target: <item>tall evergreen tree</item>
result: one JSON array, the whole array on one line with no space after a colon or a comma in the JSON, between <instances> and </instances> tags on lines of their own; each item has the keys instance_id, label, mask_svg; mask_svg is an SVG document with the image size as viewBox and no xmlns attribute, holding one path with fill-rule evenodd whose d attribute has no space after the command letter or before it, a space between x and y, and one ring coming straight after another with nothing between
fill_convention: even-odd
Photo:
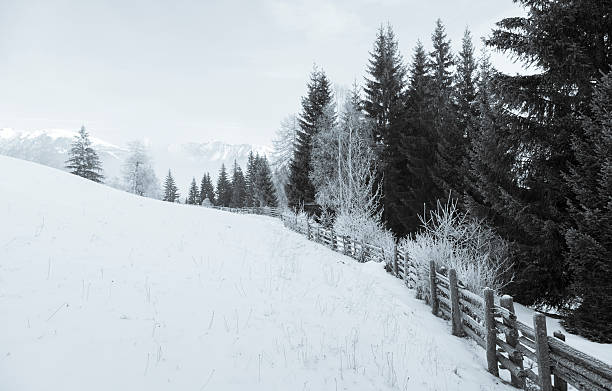
<instances>
[{"instance_id":1,"label":"tall evergreen tree","mask_svg":"<svg viewBox=\"0 0 612 391\"><path fill-rule=\"evenodd\" d=\"M66 162L66 168L70 170L71 173L96 182L101 183L105 177L102 174L102 166L98 155L91 145L88 133L83 125L75 138L71 146L69 153L69 158Z\"/></svg>"},{"instance_id":2,"label":"tall evergreen tree","mask_svg":"<svg viewBox=\"0 0 612 391\"><path fill-rule=\"evenodd\" d=\"M230 202L231 207L239 208L244 207L247 197L247 187L245 179L242 170L235 160L234 165L232 179L232 194Z\"/></svg>"},{"instance_id":3,"label":"tall evergreen tree","mask_svg":"<svg viewBox=\"0 0 612 391\"><path fill-rule=\"evenodd\" d=\"M256 169L255 162L256 158L252 151L250 151L248 156L246 173L245 177L246 185L246 193L245 206L249 207L254 205L254 185L255 173Z\"/></svg>"},{"instance_id":4,"label":"tall evergreen tree","mask_svg":"<svg viewBox=\"0 0 612 391\"><path fill-rule=\"evenodd\" d=\"M570 292L575 298L578 305L572 307L564 323L570 331L577 332L595 341L603 343L612 343L612 279L612 197L612 71L601 80L596 89L591 106L591 115L583 118L584 134L576 135L572 143L572 149L576 157L576 163L571 166L566 181L574 196L570 202L570 228L565 233L567 244L567 260L572 276Z\"/></svg>"},{"instance_id":5,"label":"tall evergreen tree","mask_svg":"<svg viewBox=\"0 0 612 391\"><path fill-rule=\"evenodd\" d=\"M207 172L203 177L201 181L200 194L200 202L203 203L207 198L211 205L215 205L215 200L214 187L211 180L210 176Z\"/></svg>"},{"instance_id":6,"label":"tall evergreen tree","mask_svg":"<svg viewBox=\"0 0 612 391\"><path fill-rule=\"evenodd\" d=\"M454 99L454 88L452 68L456 63L450 47L450 41L447 37L444 25L438 18L432 38L433 51L429 54L429 62L428 66L431 77L430 81L432 118L434 131L437 138L436 147L436 164L432 167L434 177L439 190L435 193L436 198L458 197L461 190L461 163L464 157L465 145L462 132L459 128L456 107Z\"/></svg>"},{"instance_id":7,"label":"tall evergreen tree","mask_svg":"<svg viewBox=\"0 0 612 391\"><path fill-rule=\"evenodd\" d=\"M475 130L479 115L478 108L476 82L477 84L477 65L474 53L474 48L470 31L466 28L462 41L462 47L458 57L455 90L457 114L458 142L460 143L456 146L456 155L455 159L461 159L455 162L456 168L456 173L455 190L460 200L460 206L465 210L465 201L464 196L467 189L466 177L469 176L469 152L472 134Z\"/></svg>"},{"instance_id":8,"label":"tall evergreen tree","mask_svg":"<svg viewBox=\"0 0 612 391\"><path fill-rule=\"evenodd\" d=\"M255 162L254 189L254 206L261 206L276 207L278 206L278 202L270 168L267 158L264 156L261 157L257 156Z\"/></svg>"},{"instance_id":9,"label":"tall evergreen tree","mask_svg":"<svg viewBox=\"0 0 612 391\"><path fill-rule=\"evenodd\" d=\"M403 207L405 194L407 189L403 180L406 170L405 159L400 152L405 130L405 119L404 115L406 102L404 93L406 69L398 49L398 44L390 24L385 29L381 25L374 44L374 48L370 55L366 84L364 88L365 96L363 105L367 116L375 122L373 133L374 143L380 166L379 171L380 176L376 185L382 181L382 204L384 213L383 217L389 227L397 233L404 232L401 222L405 212Z\"/></svg>"},{"instance_id":10,"label":"tall evergreen tree","mask_svg":"<svg viewBox=\"0 0 612 391\"><path fill-rule=\"evenodd\" d=\"M200 203L198 187L195 178L193 178L189 188L188 195L185 202L186 204L195 205L199 205Z\"/></svg>"},{"instance_id":11,"label":"tall evergreen tree","mask_svg":"<svg viewBox=\"0 0 612 391\"><path fill-rule=\"evenodd\" d=\"M437 136L433 127L433 115L431 105L432 100L431 87L431 78L428 72L428 66L427 55L420 41L414 49L413 59L410 69L409 82L404 113L397 119L397 125L404 129L399 145L399 152L402 159L403 169L398 183L401 196L398 200L395 216L390 216L387 220L393 230L398 234L402 236L409 233L414 233L422 226L418 216L423 214L424 208L431 208L436 206L437 190L434 180L434 168L436 164L436 148Z\"/></svg>"},{"instance_id":12,"label":"tall evergreen tree","mask_svg":"<svg viewBox=\"0 0 612 391\"><path fill-rule=\"evenodd\" d=\"M170 170L169 170L164 183L164 192L163 201L171 202L175 202L179 199L179 195L177 186L176 186L174 178L173 178Z\"/></svg>"},{"instance_id":13,"label":"tall evergreen tree","mask_svg":"<svg viewBox=\"0 0 612 391\"><path fill-rule=\"evenodd\" d=\"M405 76L406 72L395 35L391 26L387 24L386 28L380 27L378 31L373 50L370 54L369 64L367 71L370 77L366 77L364 106L367 115L375 121L374 140L384 148L393 110L397 105L398 100L401 100L405 84Z\"/></svg>"},{"instance_id":14,"label":"tall evergreen tree","mask_svg":"<svg viewBox=\"0 0 612 391\"><path fill-rule=\"evenodd\" d=\"M289 180L286 186L286 190L289 206L293 208L297 208L306 204L312 204L315 199L315 192L314 187L309 177L312 146L312 138L316 133L322 117L326 109L332 101L331 87L326 75L323 71L315 68L311 74L307 95L302 98L302 111L299 122L300 124L300 130L297 136L297 142L293 158L290 165L290 169Z\"/></svg>"},{"instance_id":15,"label":"tall evergreen tree","mask_svg":"<svg viewBox=\"0 0 612 391\"><path fill-rule=\"evenodd\" d=\"M231 201L232 195L232 187L230 182L228 178L227 172L224 164L222 164L217 181L216 192L216 205L220 206L229 207Z\"/></svg>"},{"instance_id":16,"label":"tall evergreen tree","mask_svg":"<svg viewBox=\"0 0 612 391\"><path fill-rule=\"evenodd\" d=\"M580 113L589 115L592 90L612 63L612 47L609 43L609 33L612 29L611 9L608 3L595 0L546 2L529 0L519 0L527 10L527 16L508 18L498 22L498 28L487 42L497 50L505 52L534 66L535 72L529 75L497 75L495 84L503 105L503 123L508 124L498 135L499 143L508 145L504 152L511 157L511 166L499 167L510 159L499 159L495 154L487 163L501 173L509 173L509 176L490 178L503 192L484 193L484 197L491 204L492 220L500 233L514 244L515 279L510 292L520 301L526 304L562 305L569 297L568 287L572 277L564 256L568 251L564 227L570 222L568 201L574 198L562 175L577 161L571 140L581 133Z\"/></svg>"}]
</instances>

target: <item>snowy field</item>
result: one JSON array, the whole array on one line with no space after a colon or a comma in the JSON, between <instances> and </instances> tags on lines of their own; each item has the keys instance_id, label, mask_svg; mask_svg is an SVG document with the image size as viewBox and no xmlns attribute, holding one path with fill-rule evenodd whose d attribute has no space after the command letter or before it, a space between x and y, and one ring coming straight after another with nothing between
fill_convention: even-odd
<instances>
[{"instance_id":1,"label":"snowy field","mask_svg":"<svg viewBox=\"0 0 612 391\"><path fill-rule=\"evenodd\" d=\"M0 389L4 391L80 390L512 390L485 371L484 352L469 340L452 337L448 323L431 315L430 310L396 279L386 274L379 264L359 264L282 227L280 222L269 217L236 215L209 209L171 204L137 197L43 166L0 156Z\"/></svg>"}]
</instances>

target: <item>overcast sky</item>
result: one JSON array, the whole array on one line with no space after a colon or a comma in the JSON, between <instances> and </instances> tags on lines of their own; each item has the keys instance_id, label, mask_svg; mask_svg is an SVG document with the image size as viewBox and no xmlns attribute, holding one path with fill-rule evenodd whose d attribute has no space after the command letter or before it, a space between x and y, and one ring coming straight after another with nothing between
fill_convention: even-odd
<instances>
[{"instance_id":1,"label":"overcast sky","mask_svg":"<svg viewBox=\"0 0 612 391\"><path fill-rule=\"evenodd\" d=\"M238 1L122 0L118 1L0 0L0 126L26 130L53 128L77 129L84 123L94 136L119 144L138 138L148 138L155 144L172 142L221 140L232 143L270 144L280 120L287 115L297 112L313 62L320 65L335 84L350 85L355 78L361 82L377 28L388 21L394 27L402 55L409 61L416 41L420 38L429 50L435 20L441 17L456 50L466 25L472 30L475 40L487 35L500 18L522 14L522 10L510 0L372 0ZM499 55L493 61L504 70L515 72L519 68Z\"/></svg>"}]
</instances>

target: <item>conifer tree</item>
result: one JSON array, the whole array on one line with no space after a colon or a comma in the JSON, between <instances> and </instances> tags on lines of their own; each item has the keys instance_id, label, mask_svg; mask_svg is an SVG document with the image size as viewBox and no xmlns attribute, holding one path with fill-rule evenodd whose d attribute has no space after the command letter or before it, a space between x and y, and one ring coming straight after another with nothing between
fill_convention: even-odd
<instances>
[{"instance_id":1,"label":"conifer tree","mask_svg":"<svg viewBox=\"0 0 612 391\"><path fill-rule=\"evenodd\" d=\"M462 47L458 57L455 89L456 93L459 126L466 140L466 144L469 143L469 131L474 125L473 123L478 116L478 108L476 92L477 67L471 33L466 27L462 41Z\"/></svg>"},{"instance_id":2,"label":"conifer tree","mask_svg":"<svg viewBox=\"0 0 612 391\"><path fill-rule=\"evenodd\" d=\"M200 194L200 199L201 205L207 198L211 205L215 205L215 200L214 187L211 180L210 176L207 172L203 177L201 181Z\"/></svg>"},{"instance_id":3,"label":"conifer tree","mask_svg":"<svg viewBox=\"0 0 612 391\"><path fill-rule=\"evenodd\" d=\"M477 66L474 54L474 48L470 31L466 28L462 41L462 47L458 57L455 90L457 114L458 142L455 159L456 171L455 192L460 201L460 206L465 210L465 201L464 197L468 186L466 179L469 174L469 152L472 134L475 130L476 125L478 121L478 107L476 86L477 78Z\"/></svg>"},{"instance_id":4,"label":"conifer tree","mask_svg":"<svg viewBox=\"0 0 612 391\"><path fill-rule=\"evenodd\" d=\"M564 324L566 328L601 343L612 343L612 282L610 278L612 271L612 72L608 72L596 88L591 106L592 115L582 118L584 133L575 136L572 143L572 149L576 156L576 163L572 165L565 179L573 194L569 210L571 227L564 233L568 247L567 254L567 263L572 274L570 292L579 304L571 308Z\"/></svg>"},{"instance_id":5,"label":"conifer tree","mask_svg":"<svg viewBox=\"0 0 612 391\"><path fill-rule=\"evenodd\" d=\"M164 183L164 192L163 201L172 202L176 202L179 198L178 189L173 178L170 170L169 170Z\"/></svg>"},{"instance_id":6,"label":"conifer tree","mask_svg":"<svg viewBox=\"0 0 612 391\"><path fill-rule=\"evenodd\" d=\"M247 198L247 187L245 179L242 170L235 160L234 165L232 179L232 194L230 202L230 207L240 208L245 206L245 202Z\"/></svg>"},{"instance_id":7,"label":"conifer tree","mask_svg":"<svg viewBox=\"0 0 612 391\"><path fill-rule=\"evenodd\" d=\"M431 89L431 78L428 72L427 54L420 40L415 48L409 75L409 82L406 100L406 105L403 115L397 119L397 126L401 127L404 131L398 146L403 165L397 191L400 196L396 198L397 202L394 209L387 219L389 225L399 236L417 232L421 225L419 218L424 209L430 209L436 207L437 187L434 180L434 168L436 164L436 149L437 135L433 127L433 114L431 106L432 98Z\"/></svg>"},{"instance_id":8,"label":"conifer tree","mask_svg":"<svg viewBox=\"0 0 612 391\"><path fill-rule=\"evenodd\" d=\"M189 189L188 195L186 199L185 203L191 205L198 205L200 204L199 193L197 185L195 178L193 178Z\"/></svg>"},{"instance_id":9,"label":"conifer tree","mask_svg":"<svg viewBox=\"0 0 612 391\"><path fill-rule=\"evenodd\" d=\"M574 196L564 179L564 175L577 158L572 146L572 139L580 135L582 126L579 114L590 115L589 105L593 88L610 67L612 60L612 46L604 44L612 30L612 19L608 3L595 0L542 2L519 0L527 10L527 16L503 19L487 43L499 51L505 52L536 67L531 75L496 75L495 86L503 104L503 123L508 124L497 136L500 143L507 145L506 152L511 158L511 167L499 167L509 160L486 160L487 164L510 175L490 179L505 191L486 193L482 196L490 203L493 214L491 220L502 235L514 244L515 279L509 293L524 304L547 304L555 306L563 305L570 297L568 290L572 276L564 255L569 251L564 228L570 223L568 203Z\"/></svg>"},{"instance_id":10,"label":"conifer tree","mask_svg":"<svg viewBox=\"0 0 612 391\"><path fill-rule=\"evenodd\" d=\"M229 207L231 201L232 195L232 189L231 184L228 178L227 172L224 164L222 164L217 181L216 192L216 205L220 206Z\"/></svg>"},{"instance_id":11,"label":"conifer tree","mask_svg":"<svg viewBox=\"0 0 612 391\"><path fill-rule=\"evenodd\" d=\"M373 50L370 54L369 65L367 71L370 76L366 78L364 106L367 115L375 121L374 142L384 147L394 106L401 99L405 84L405 69L401 55L398 49L398 44L391 26L387 24L386 28L380 27L378 31Z\"/></svg>"},{"instance_id":12,"label":"conifer tree","mask_svg":"<svg viewBox=\"0 0 612 391\"><path fill-rule=\"evenodd\" d=\"M96 182L101 183L105 177L102 174L102 166L98 155L91 145L88 133L83 125L75 138L71 146L69 153L69 158L66 162L66 168L70 170L71 173Z\"/></svg>"},{"instance_id":13,"label":"conifer tree","mask_svg":"<svg viewBox=\"0 0 612 391\"><path fill-rule=\"evenodd\" d=\"M374 146L380 165L379 172L382 177L377 179L375 187L382 181L382 203L384 213L383 217L389 227L397 233L403 232L400 221L404 218L403 201L406 190L403 180L406 168L405 160L400 151L405 131L404 116L406 102L405 87L405 81L406 69L398 49L398 44L390 24L385 29L381 25L376 38L373 50L370 55L368 75L364 89L365 97L363 104L367 116L375 122L373 133Z\"/></svg>"},{"instance_id":14,"label":"conifer tree","mask_svg":"<svg viewBox=\"0 0 612 391\"><path fill-rule=\"evenodd\" d=\"M249 207L254 206L254 184L256 167L255 163L256 159L252 151L250 151L248 156L246 174L245 178L246 186L246 191L245 206Z\"/></svg>"},{"instance_id":15,"label":"conifer tree","mask_svg":"<svg viewBox=\"0 0 612 391\"><path fill-rule=\"evenodd\" d=\"M278 202L270 168L267 158L264 156L261 157L257 156L255 161L254 192L254 206L261 206L276 207L278 206Z\"/></svg>"},{"instance_id":16,"label":"conifer tree","mask_svg":"<svg viewBox=\"0 0 612 391\"><path fill-rule=\"evenodd\" d=\"M428 66L431 77L430 88L432 96L431 104L433 127L437 139L436 146L436 163L432 170L438 189L434 196L440 199L445 199L449 197L457 198L461 192L461 167L466 151L463 135L458 125L456 105L453 99L454 93L452 68L456 63L450 47L450 41L447 37L444 25L438 18L432 38L433 51L429 54L429 62Z\"/></svg>"},{"instance_id":17,"label":"conifer tree","mask_svg":"<svg viewBox=\"0 0 612 391\"><path fill-rule=\"evenodd\" d=\"M315 197L315 192L314 187L309 177L312 146L312 138L316 133L321 119L325 110L330 104L332 100L331 86L324 72L315 67L311 75L307 95L302 98L302 111L299 122L300 124L295 151L290 166L289 180L286 186L286 190L289 207L297 208L306 204L313 204Z\"/></svg>"}]
</instances>

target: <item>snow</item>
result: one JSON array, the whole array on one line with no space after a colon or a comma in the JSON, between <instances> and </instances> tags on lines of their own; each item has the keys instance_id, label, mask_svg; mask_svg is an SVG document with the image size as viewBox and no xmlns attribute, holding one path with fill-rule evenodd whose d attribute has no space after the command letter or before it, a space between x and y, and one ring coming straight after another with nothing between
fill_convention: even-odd
<instances>
[{"instance_id":1,"label":"snow","mask_svg":"<svg viewBox=\"0 0 612 391\"><path fill-rule=\"evenodd\" d=\"M553 331L561 331L566 337L565 343L606 363L612 365L612 345L592 342L578 335L567 333L560 324L560 319L550 317L546 317L547 331L548 335L553 335ZM520 321L532 327L533 327L533 315L535 311L523 305L515 303L515 309L517 317Z\"/></svg>"},{"instance_id":2,"label":"snow","mask_svg":"<svg viewBox=\"0 0 612 391\"><path fill-rule=\"evenodd\" d=\"M237 215L206 208L165 203L128 194L40 165L0 156L0 374L1 390L267 390L512 390L487 372L483 351L470 341L451 336L449 323L432 315L424 303L414 299L414 293L374 263L360 264L284 228L278 220L261 216Z\"/></svg>"}]
</instances>

